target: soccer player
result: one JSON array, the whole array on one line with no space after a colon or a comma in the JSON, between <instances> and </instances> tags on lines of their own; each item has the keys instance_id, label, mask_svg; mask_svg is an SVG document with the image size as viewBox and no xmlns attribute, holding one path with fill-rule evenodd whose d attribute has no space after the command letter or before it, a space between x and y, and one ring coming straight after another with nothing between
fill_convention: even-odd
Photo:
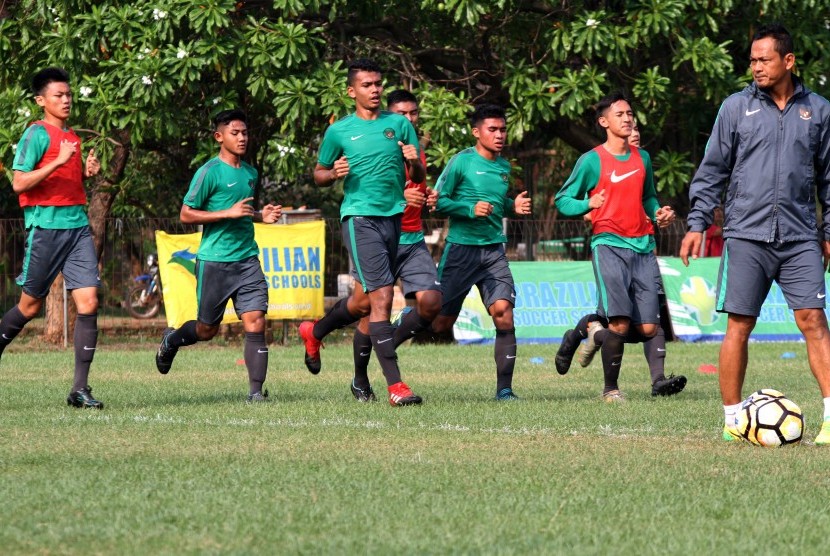
<instances>
[{"instance_id":1,"label":"soccer player","mask_svg":"<svg viewBox=\"0 0 830 556\"><path fill-rule=\"evenodd\" d=\"M232 300L238 317L242 320L245 333L244 358L249 377L248 402L267 402L268 391L262 389L267 376L268 352L264 333L269 291L258 257L259 250L254 238L253 222L275 223L281 214L281 205L266 204L260 213L252 208L253 192L258 176L257 171L242 159L248 148L247 118L243 110L224 110L214 117L214 138L219 145L219 154L196 171L183 202L179 217L184 224L202 224L203 230L196 265L198 311L196 320L188 321L179 328L165 330L156 355L157 370L162 374L168 374L179 348L212 339L218 332L228 301Z\"/></svg>"},{"instance_id":2,"label":"soccer player","mask_svg":"<svg viewBox=\"0 0 830 556\"><path fill-rule=\"evenodd\" d=\"M404 315L393 335L393 343L396 347L428 327L441 308L441 294L435 264L424 240L421 216L427 197L431 192L425 181L413 182L407 175L404 194L408 201L402 218L401 231L394 274L400 279L405 298L415 298L416 306ZM359 322L353 341L355 372L350 391L359 402L372 401L376 399L368 377L368 364L371 357L372 345L368 324L368 317L363 317ZM417 129L420 113L417 97L407 90L396 90L387 95L387 111L403 115ZM426 168L426 157L422 146L420 154L421 164Z\"/></svg>"},{"instance_id":3,"label":"soccer player","mask_svg":"<svg viewBox=\"0 0 830 556\"><path fill-rule=\"evenodd\" d=\"M602 396L606 402L618 402L626 399L618 385L625 340L630 330L637 333L643 341L654 336L659 326L659 304L655 269L657 264L654 253L653 221L662 226L667 225L676 217L669 206L660 207L656 195L649 153L628 144L634 120L630 104L622 94L614 93L601 99L597 105L597 123L605 131L606 141L580 157L571 175L556 196L556 206L565 216L580 216L592 210L592 261L597 282L598 314L609 321L607 329L597 320L588 325L585 353L580 362L586 367L597 350L601 350L605 383Z\"/></svg>"},{"instance_id":4,"label":"soccer player","mask_svg":"<svg viewBox=\"0 0 830 556\"><path fill-rule=\"evenodd\" d=\"M64 276L66 287L71 293L78 311L73 340L75 353L74 379L67 401L68 405L79 408L103 409L103 403L93 397L87 378L97 345L98 328L97 321L99 276L97 258L85 210L86 200L82 179L97 175L101 165L91 149L84 162L82 155L81 140L67 124L73 102L69 75L64 69L51 67L39 71L31 81L36 103L44 110L42 119L33 123L24 133L18 145L13 165L13 189L23 210L27 236L23 269L16 282L23 288L19 303L6 312L0 321L0 353L39 312L52 284L60 271Z\"/></svg>"},{"instance_id":5,"label":"soccer player","mask_svg":"<svg viewBox=\"0 0 830 556\"><path fill-rule=\"evenodd\" d=\"M470 118L475 145L460 152L451 159L436 183L438 212L449 216L449 231L438 271L438 279L441 283L443 300L440 312L431 325L437 334L450 330L458 317L465 298L473 285L478 287L482 300L495 325L496 399L502 401L519 399L511 387L517 350L513 314L515 287L503 246L506 241L501 221L507 214L526 215L531 213L531 201L526 192L520 193L514 200L507 196L511 165L501 154L507 137L505 110L498 106L486 104L476 107Z\"/></svg>"},{"instance_id":6,"label":"soccer player","mask_svg":"<svg viewBox=\"0 0 830 556\"><path fill-rule=\"evenodd\" d=\"M644 340L640 335L630 328L625 340L626 343L642 342L644 354L649 367L652 387L652 396L669 396L682 392L688 379L682 375L665 377L666 344L664 328L660 324L654 337ZM558 373L562 375L568 373L574 354L581 348L580 364L584 367L590 363L595 353L595 346L580 343L588 336L587 331L591 322L599 321L604 327L608 327L608 321L596 314L589 314L580 319L575 328L565 332L555 358L555 365ZM665 304L665 295L659 266L655 257L654 278L657 288L661 315ZM635 119L628 141L629 145L640 148L640 131ZM587 222L592 222L592 212L588 212L584 217ZM669 221L663 221L663 226L669 226Z\"/></svg>"},{"instance_id":7,"label":"soccer player","mask_svg":"<svg viewBox=\"0 0 830 556\"><path fill-rule=\"evenodd\" d=\"M684 265L699 255L704 231L712 222L714 213L725 194L723 233L725 243L718 279L716 309L729 315L719 358L719 382L725 417L723 439L729 441L739 438L734 424L742 398L742 387L747 367L749 338L773 280L779 284L806 343L808 360L824 401L824 422L814 443L830 446L830 334L825 313L825 270L830 260L830 103L810 90L792 72L795 62L792 36L780 25L764 25L755 32L751 44L749 62L754 82L741 91L728 97L720 108L703 158L690 187L690 211L687 218L688 230L679 249ZM821 206L822 223L819 229L816 219L816 199Z\"/></svg>"},{"instance_id":8,"label":"soccer player","mask_svg":"<svg viewBox=\"0 0 830 556\"><path fill-rule=\"evenodd\" d=\"M383 83L381 67L369 60L359 59L348 64L347 93L355 102L355 112L335 122L325 132L314 171L315 184L322 187L330 186L340 179L344 179L344 198L341 205L341 225L343 240L352 262L352 275L361 285L352 296L338 300L332 309L319 321L301 323L299 333L304 343L306 367L314 375L321 370L320 348L325 335L369 315L368 331L386 380L390 404L396 406L420 404L422 400L402 381L394 344L394 330L390 322L396 261L401 230L401 217L405 204L404 189L407 173L411 181L418 183L425 179L425 169L420 157L417 134L411 123L401 115L381 110Z\"/></svg>"}]
</instances>

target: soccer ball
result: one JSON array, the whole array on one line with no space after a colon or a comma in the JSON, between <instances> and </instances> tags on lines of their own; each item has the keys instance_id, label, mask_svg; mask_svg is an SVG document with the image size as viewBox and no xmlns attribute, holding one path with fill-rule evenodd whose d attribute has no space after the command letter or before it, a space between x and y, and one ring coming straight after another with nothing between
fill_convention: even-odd
<instances>
[{"instance_id":1,"label":"soccer ball","mask_svg":"<svg viewBox=\"0 0 830 556\"><path fill-rule=\"evenodd\" d=\"M763 446L778 446L800 442L802 437L804 425L803 414L799 406L779 391L772 389L762 389L748 396L742 403L738 416L737 427L740 434L743 438L753 444Z\"/></svg>"}]
</instances>

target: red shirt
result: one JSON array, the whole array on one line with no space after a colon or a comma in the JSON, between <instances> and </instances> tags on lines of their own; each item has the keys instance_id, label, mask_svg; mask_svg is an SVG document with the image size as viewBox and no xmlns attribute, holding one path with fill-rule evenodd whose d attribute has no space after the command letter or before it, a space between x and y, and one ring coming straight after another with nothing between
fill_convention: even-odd
<instances>
[{"instance_id":1,"label":"red shirt","mask_svg":"<svg viewBox=\"0 0 830 556\"><path fill-rule=\"evenodd\" d=\"M422 230L422 218L421 220L422 211L422 207L414 207L407 205L402 216L402 223L401 228L402 232L417 232ZM407 180L405 185L405 189L418 188L422 193L426 193L426 180L419 183L413 183L410 179L408 165L406 168L406 176ZM420 149L420 155L421 162L426 169L426 159L424 149Z\"/></svg>"},{"instance_id":2,"label":"red shirt","mask_svg":"<svg viewBox=\"0 0 830 556\"><path fill-rule=\"evenodd\" d=\"M593 234L612 233L622 237L640 237L654 234L654 229L651 220L645 213L642 201L646 172L638 147L630 147L631 153L627 161L620 161L601 145L593 149L598 153L600 161L600 177L597 185L590 193L591 197L605 190L605 201L603 205L592 212Z\"/></svg>"},{"instance_id":3,"label":"red shirt","mask_svg":"<svg viewBox=\"0 0 830 556\"><path fill-rule=\"evenodd\" d=\"M32 189L20 194L18 198L21 207L34 206L62 206L85 205L87 201L83 183L81 139L70 129L63 130L42 120L31 124L42 126L49 136L49 147L35 166L35 170L43 167L56 159L60 151L61 141L68 141L75 142L78 146L69 161L59 167Z\"/></svg>"}]
</instances>

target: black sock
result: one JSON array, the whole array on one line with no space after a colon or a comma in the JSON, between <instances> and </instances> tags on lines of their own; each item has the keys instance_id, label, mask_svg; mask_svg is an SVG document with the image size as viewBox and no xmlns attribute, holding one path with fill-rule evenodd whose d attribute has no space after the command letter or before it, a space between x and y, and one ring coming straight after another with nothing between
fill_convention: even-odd
<instances>
[{"instance_id":1,"label":"black sock","mask_svg":"<svg viewBox=\"0 0 830 556\"><path fill-rule=\"evenodd\" d=\"M196 333L197 321L193 320L188 321L169 335L166 340L168 346L175 347L182 347L192 345L198 342L198 337Z\"/></svg>"},{"instance_id":2,"label":"black sock","mask_svg":"<svg viewBox=\"0 0 830 556\"><path fill-rule=\"evenodd\" d=\"M606 329L602 339L602 343L601 354L605 384L603 393L619 389L618 382L624 350L624 337L618 334ZM595 336L599 336L599 332Z\"/></svg>"},{"instance_id":3,"label":"black sock","mask_svg":"<svg viewBox=\"0 0 830 556\"><path fill-rule=\"evenodd\" d=\"M357 388L364 389L368 388L370 385L368 374L368 365L371 358L372 346L372 338L358 330L356 330L353 338L354 374L354 384Z\"/></svg>"},{"instance_id":4,"label":"black sock","mask_svg":"<svg viewBox=\"0 0 830 556\"><path fill-rule=\"evenodd\" d=\"M579 335L580 340L587 338L587 327L590 321L598 320L598 316L595 314L589 314L584 316L580 319L576 325L573 330Z\"/></svg>"},{"instance_id":5,"label":"black sock","mask_svg":"<svg viewBox=\"0 0 830 556\"><path fill-rule=\"evenodd\" d=\"M396 384L401 381L401 376L397 361L393 337L394 329L389 321L369 322L369 329L374 351L379 362L388 385Z\"/></svg>"},{"instance_id":6,"label":"black sock","mask_svg":"<svg viewBox=\"0 0 830 556\"><path fill-rule=\"evenodd\" d=\"M97 314L78 314L76 319L74 331L74 345L75 357L74 380L71 392L78 391L87 387L90 367L94 356L97 345L98 330L97 325Z\"/></svg>"},{"instance_id":7,"label":"black sock","mask_svg":"<svg viewBox=\"0 0 830 556\"><path fill-rule=\"evenodd\" d=\"M18 306L15 305L7 311L0 321L0 355L3 351L19 333L31 319L26 318L20 311Z\"/></svg>"},{"instance_id":8,"label":"black sock","mask_svg":"<svg viewBox=\"0 0 830 556\"><path fill-rule=\"evenodd\" d=\"M266 344L264 332L254 333L246 332L245 336L244 357L249 376L249 382L250 394L262 392L262 388L267 376L268 356L268 349Z\"/></svg>"},{"instance_id":9,"label":"black sock","mask_svg":"<svg viewBox=\"0 0 830 556\"><path fill-rule=\"evenodd\" d=\"M512 380L515 364L517 349L515 331L515 327L507 330L496 329L494 355L496 364L497 378L497 383L496 392L499 392L503 389L512 387Z\"/></svg>"},{"instance_id":10,"label":"black sock","mask_svg":"<svg viewBox=\"0 0 830 556\"><path fill-rule=\"evenodd\" d=\"M330 333L335 330L342 328L357 321L361 317L356 317L349 313L347 306L349 298L340 298L334 305L327 314L314 325L312 332L315 338L322 340Z\"/></svg>"},{"instance_id":11,"label":"black sock","mask_svg":"<svg viewBox=\"0 0 830 556\"><path fill-rule=\"evenodd\" d=\"M665 334L662 327L658 326L657 334L643 344L644 354L649 366L652 384L665 378L664 372L666 352L666 347Z\"/></svg>"},{"instance_id":12,"label":"black sock","mask_svg":"<svg viewBox=\"0 0 830 556\"><path fill-rule=\"evenodd\" d=\"M428 328L431 321L424 320L420 315L414 306L403 318L398 326L395 330L393 337L395 346L397 347L407 340L411 339L416 334Z\"/></svg>"}]
</instances>

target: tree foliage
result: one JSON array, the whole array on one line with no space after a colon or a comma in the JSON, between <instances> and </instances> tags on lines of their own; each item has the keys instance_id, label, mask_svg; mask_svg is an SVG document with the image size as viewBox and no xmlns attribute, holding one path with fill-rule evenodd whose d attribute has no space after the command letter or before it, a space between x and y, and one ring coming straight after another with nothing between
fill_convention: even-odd
<instances>
[{"instance_id":1,"label":"tree foliage","mask_svg":"<svg viewBox=\"0 0 830 556\"><path fill-rule=\"evenodd\" d=\"M433 172L440 169L451 155L471 143L465 118L471 104L488 100L508 106L511 145L508 154L535 171L537 213L560 184L576 154L598 143L591 106L610 89L623 89L633 96L647 149L651 152L662 197L680 203L722 99L748 82L748 41L758 23L778 20L789 27L795 38L799 71L811 88L825 93L830 56L827 31L830 0L803 0L740 2L733 0L639 0L575 1L512 0L140 0L128 3L95 0L8 0L0 5L0 156L8 177L14 146L26 125L40 113L26 88L29 76L46 65L64 65L74 77L75 107L72 122L97 149L110 173L93 192L110 196L102 209L106 214L175 215L194 169L217 151L209 130L210 117L222 109L241 106L251 115L252 151L249 156L262 175L258 194L263 201L318 206L333 214L339 192L312 187L311 171L323 129L352 108L345 94L345 61L358 56L374 57L387 68L387 86L412 88L422 98L423 130L430 138L428 153ZM0 197L5 215L15 215L12 191L7 186ZM126 161L114 175L110 161L119 155Z\"/></svg>"}]
</instances>

